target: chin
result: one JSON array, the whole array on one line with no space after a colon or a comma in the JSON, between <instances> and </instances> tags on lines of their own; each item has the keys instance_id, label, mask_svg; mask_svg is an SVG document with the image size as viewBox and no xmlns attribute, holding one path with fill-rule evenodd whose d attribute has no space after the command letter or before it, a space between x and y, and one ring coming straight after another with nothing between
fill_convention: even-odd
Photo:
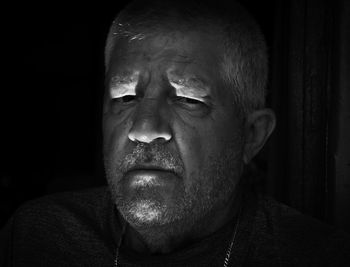
<instances>
[{"instance_id":1,"label":"chin","mask_svg":"<svg viewBox=\"0 0 350 267\"><path fill-rule=\"evenodd\" d=\"M118 205L118 208L121 213L126 221L130 224L137 228L152 227L161 226L167 223L168 221L165 215L166 213L166 206L162 205L157 201L148 199L139 200L130 202L125 205Z\"/></svg>"}]
</instances>

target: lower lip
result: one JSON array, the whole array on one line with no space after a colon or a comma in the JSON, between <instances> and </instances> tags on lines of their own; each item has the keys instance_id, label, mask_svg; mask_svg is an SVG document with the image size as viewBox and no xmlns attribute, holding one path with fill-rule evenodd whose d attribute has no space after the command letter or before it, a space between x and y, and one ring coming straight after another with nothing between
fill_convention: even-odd
<instances>
[{"instance_id":1,"label":"lower lip","mask_svg":"<svg viewBox=\"0 0 350 267\"><path fill-rule=\"evenodd\" d=\"M158 170L149 170L143 169L145 170L134 170L127 173L125 177L132 188L133 187L144 187L169 186L169 185L174 183L178 178L173 172Z\"/></svg>"}]
</instances>

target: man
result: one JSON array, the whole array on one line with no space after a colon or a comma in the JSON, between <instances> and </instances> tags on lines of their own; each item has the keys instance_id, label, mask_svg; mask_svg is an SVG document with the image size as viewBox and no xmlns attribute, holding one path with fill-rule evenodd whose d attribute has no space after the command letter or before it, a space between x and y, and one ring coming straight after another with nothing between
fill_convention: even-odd
<instances>
[{"instance_id":1,"label":"man","mask_svg":"<svg viewBox=\"0 0 350 267\"><path fill-rule=\"evenodd\" d=\"M171 3L166 1L136 1L121 12L111 26L105 50L106 86L103 111L104 161L109 190L101 188L80 192L64 193L45 197L27 204L17 211L2 232L3 264L19 266L321 266L325 265L338 266L349 262L349 242L330 228L293 210L260 195L253 191L250 177L245 174L246 166L262 147L274 129L275 117L272 111L264 107L267 75L267 55L265 42L259 28L249 14L239 4L215 5L192 1Z\"/></svg>"}]
</instances>

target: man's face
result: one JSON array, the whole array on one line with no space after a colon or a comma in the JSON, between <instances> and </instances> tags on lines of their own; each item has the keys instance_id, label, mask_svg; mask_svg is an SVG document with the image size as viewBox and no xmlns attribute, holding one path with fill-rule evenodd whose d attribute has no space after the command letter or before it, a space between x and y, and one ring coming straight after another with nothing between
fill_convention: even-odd
<instances>
[{"instance_id":1,"label":"man's face","mask_svg":"<svg viewBox=\"0 0 350 267\"><path fill-rule=\"evenodd\" d=\"M187 225L193 223L214 211L219 210L228 204L241 174L243 141L242 122L237 114L232 93L222 85L219 72L219 57L222 53L222 49L215 36L199 32L172 32L155 35L141 40L118 39L112 54L106 80L103 123L105 168L108 182L117 208L128 222L135 226L144 227L177 224Z\"/></svg>"}]
</instances>

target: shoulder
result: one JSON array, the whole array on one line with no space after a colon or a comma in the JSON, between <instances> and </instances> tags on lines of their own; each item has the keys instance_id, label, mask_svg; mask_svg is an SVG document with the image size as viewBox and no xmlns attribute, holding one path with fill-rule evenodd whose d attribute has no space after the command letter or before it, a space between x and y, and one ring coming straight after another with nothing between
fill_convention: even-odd
<instances>
[{"instance_id":1,"label":"shoulder","mask_svg":"<svg viewBox=\"0 0 350 267\"><path fill-rule=\"evenodd\" d=\"M38 239L40 238L45 239L48 235L52 238L61 238L66 235L67 239L77 236L78 232L82 234L97 231L102 228L113 206L109 192L106 187L94 188L71 192L63 192L45 196L34 200L29 201L24 204L17 210L13 216L13 228L18 239L25 239L28 237Z\"/></svg>"},{"instance_id":2,"label":"shoulder","mask_svg":"<svg viewBox=\"0 0 350 267\"><path fill-rule=\"evenodd\" d=\"M276 201L270 197L260 196L256 219L259 226L265 228L261 232L273 241L273 247L279 255L281 261L290 266L305 266L302 264L314 266L345 266L344 263L350 264L350 238L347 234L337 230L333 227L311 217L305 215L294 209Z\"/></svg>"},{"instance_id":3,"label":"shoulder","mask_svg":"<svg viewBox=\"0 0 350 267\"><path fill-rule=\"evenodd\" d=\"M21 218L21 221L25 219L27 220L31 220L35 219L36 223L40 222L41 218L43 220L51 218L55 218L57 220L63 220L69 218L73 219L75 217L83 216L88 216L88 214L98 215L96 213L102 212L110 200L108 191L106 187L100 187L98 188L94 188L77 191L57 193L26 202L15 212L14 219L17 224L17 218Z\"/></svg>"},{"instance_id":4,"label":"shoulder","mask_svg":"<svg viewBox=\"0 0 350 267\"><path fill-rule=\"evenodd\" d=\"M74 262L79 260L78 266L83 261L102 259L107 260L109 256L109 248L112 242L111 234L107 227L113 215L113 204L109 192L106 187L97 188L73 192L58 193L27 202L18 209L12 217L2 232L3 237L1 241L8 262L15 263L21 266L64 266L69 263L70 266L75 266ZM89 254L99 257L88 258ZM78 255L86 255L83 259Z\"/></svg>"}]
</instances>

